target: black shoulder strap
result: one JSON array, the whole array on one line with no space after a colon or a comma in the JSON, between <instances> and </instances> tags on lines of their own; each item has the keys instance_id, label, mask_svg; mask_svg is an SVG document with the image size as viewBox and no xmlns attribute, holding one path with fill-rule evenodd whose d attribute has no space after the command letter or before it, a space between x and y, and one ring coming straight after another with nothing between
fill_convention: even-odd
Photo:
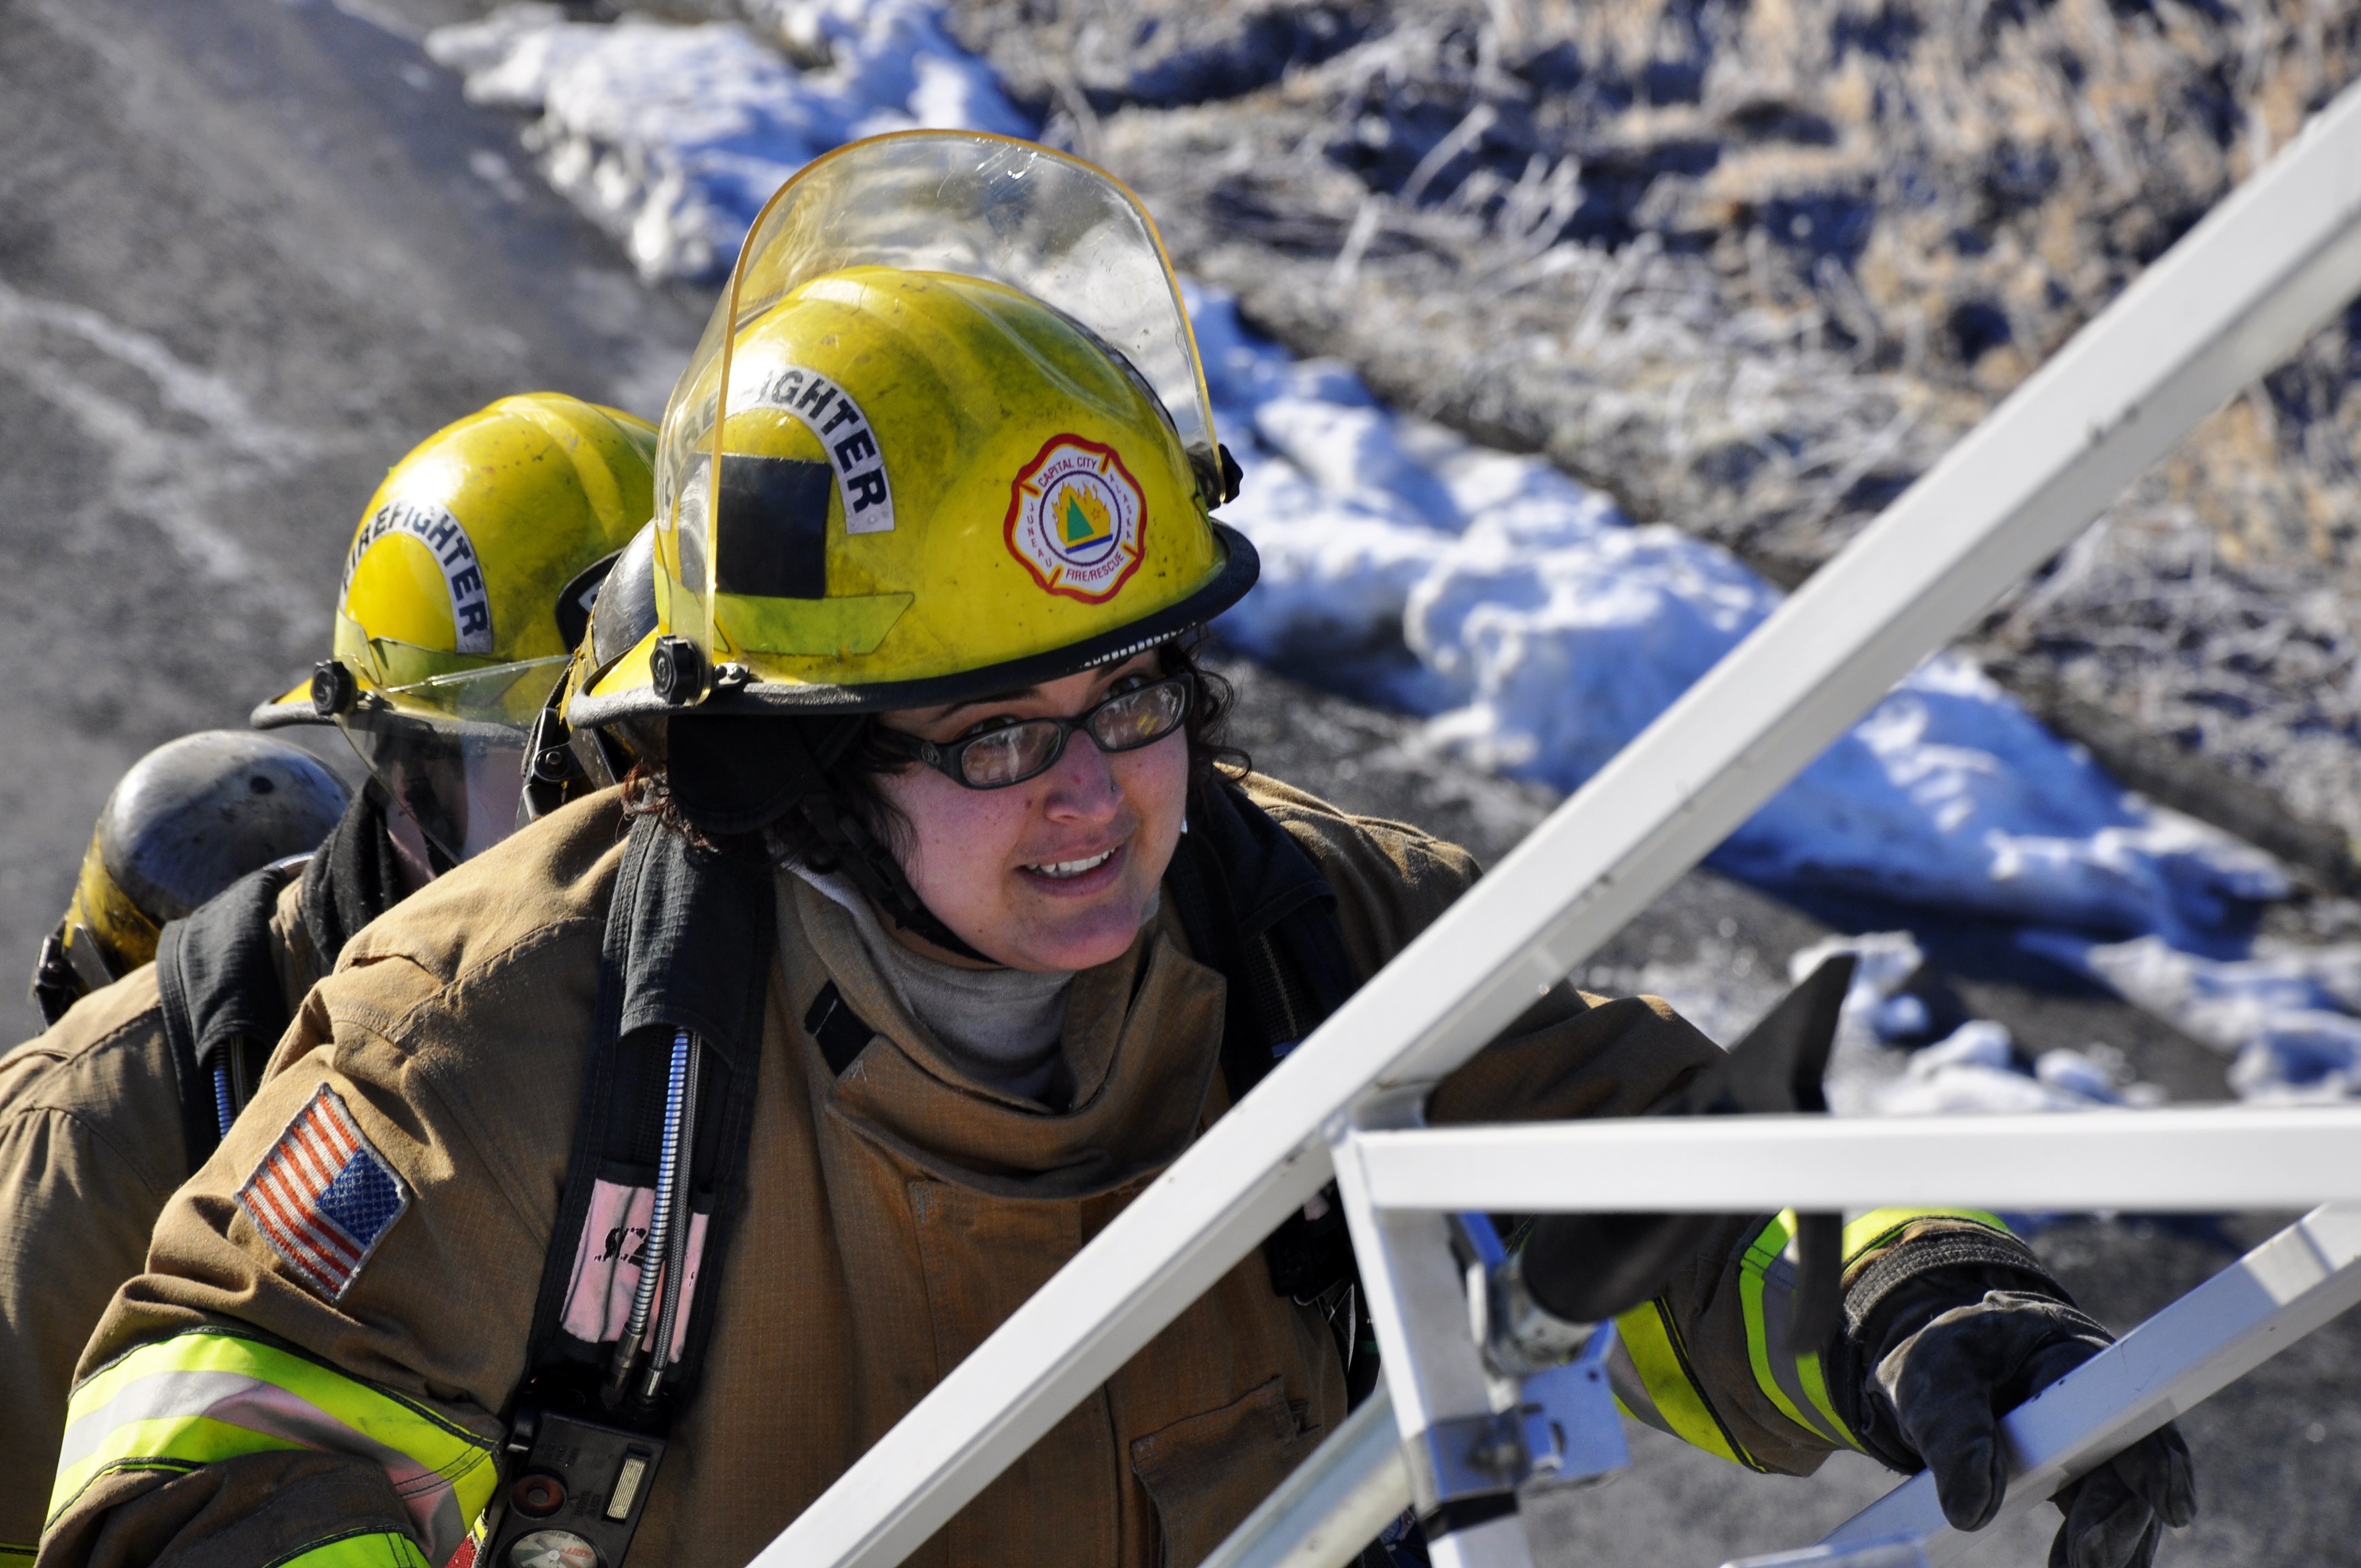
<instances>
[{"instance_id":1,"label":"black shoulder strap","mask_svg":"<svg viewBox=\"0 0 2361 1568\"><path fill-rule=\"evenodd\" d=\"M1192 949L1230 981L1224 1046L1224 1070L1233 1101L1243 1097L1296 1045L1357 989L1335 917L1335 894L1309 856L1279 822L1228 780L1218 780L1212 788L1192 792L1188 824L1165 884Z\"/></svg>"},{"instance_id":2,"label":"black shoulder strap","mask_svg":"<svg viewBox=\"0 0 2361 1568\"><path fill-rule=\"evenodd\" d=\"M249 1042L274 1047L291 1022L270 938L270 921L291 869L270 866L242 878L184 918L168 924L159 937L156 960L162 1021L179 1082L191 1172L216 1147L225 1129L225 1113L236 1113L217 1088L216 1068Z\"/></svg>"},{"instance_id":3,"label":"black shoulder strap","mask_svg":"<svg viewBox=\"0 0 2361 1568\"><path fill-rule=\"evenodd\" d=\"M1164 884L1194 952L1229 981L1223 1050L1224 1072L1233 1102L1241 1099L1358 987L1336 921L1334 891L1286 829L1233 784L1224 780L1191 795L1189 826ZM1352 1277L1354 1263L1339 1205L1331 1198L1287 1219L1263 1245L1275 1292L1308 1300Z\"/></svg>"},{"instance_id":4,"label":"black shoulder strap","mask_svg":"<svg viewBox=\"0 0 2361 1568\"><path fill-rule=\"evenodd\" d=\"M30 989L31 997L44 1016L45 1027L53 1027L80 998L91 989L76 970L66 945L67 927L63 920L42 940Z\"/></svg>"},{"instance_id":5,"label":"black shoulder strap","mask_svg":"<svg viewBox=\"0 0 2361 1568\"><path fill-rule=\"evenodd\" d=\"M301 903L307 935L324 968L332 967L351 937L402 900L405 887L386 822L386 795L373 777L352 799L339 821L315 850L304 870Z\"/></svg>"},{"instance_id":6,"label":"black shoulder strap","mask_svg":"<svg viewBox=\"0 0 2361 1568\"><path fill-rule=\"evenodd\" d=\"M775 923L772 868L759 840L747 835L701 849L649 816L633 823L608 916L598 1008L571 1159L536 1307L528 1352L528 1390L534 1400L575 1406L657 1431L693 1393L712 1325L724 1255L741 1206ZM700 1064L689 1172L689 1208L704 1227L692 1277L697 1282L679 1358L667 1376L658 1407L639 1412L605 1412L592 1396L620 1323L599 1321L609 1282L621 1268L637 1277L659 1166L671 1042L684 1029L697 1042Z\"/></svg>"}]
</instances>

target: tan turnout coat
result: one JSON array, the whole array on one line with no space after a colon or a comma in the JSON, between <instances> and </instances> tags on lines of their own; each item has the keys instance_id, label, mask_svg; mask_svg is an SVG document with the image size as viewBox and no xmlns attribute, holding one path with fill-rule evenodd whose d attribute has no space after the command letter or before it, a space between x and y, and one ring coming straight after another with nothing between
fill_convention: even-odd
<instances>
[{"instance_id":1,"label":"tan turnout coat","mask_svg":"<svg viewBox=\"0 0 2361 1568\"><path fill-rule=\"evenodd\" d=\"M743 1215L727 1257L701 1396L676 1425L631 1557L636 1564L741 1563L771 1540L1226 1108L1217 1061L1225 981L1191 957L1170 914L1152 921L1124 957L1075 979L1062 1043L1078 1088L1071 1111L1053 1113L964 1078L899 1004L840 908L792 876L782 877ZM523 1370L526 1336L566 1173L624 819L611 793L574 806L434 883L362 933L305 1003L253 1108L160 1220L148 1272L123 1288L84 1357L85 1373L141 1342L203 1320L240 1320L489 1437ZM1317 1312L1274 1295L1259 1254L1244 1261L1060 1422L910 1561L932 1568L1187 1563L1207 1552L1345 1412L1338 1356ZM178 1476L117 1473L96 1481L53 1525L42 1564L129 1563L167 1540L198 1562L265 1562L335 1519L403 1517L372 1464L343 1455L266 1453ZM1562 989L1437 1092L1438 1120L1637 1113L1717 1052L1660 1002L1587 1000ZM238 1209L233 1195L286 1123L326 1082L415 1195L338 1304L300 1284ZM1402 826L1357 818L1258 778L1251 788L1335 887L1349 956L1369 974L1466 889L1477 871L1466 853ZM1719 1263L1697 1269L1677 1310L1714 1397L1763 1452L1808 1470L1817 1453L1752 1387L1735 1299ZM879 1035L840 1078L799 1023L828 981Z\"/></svg>"}]
</instances>

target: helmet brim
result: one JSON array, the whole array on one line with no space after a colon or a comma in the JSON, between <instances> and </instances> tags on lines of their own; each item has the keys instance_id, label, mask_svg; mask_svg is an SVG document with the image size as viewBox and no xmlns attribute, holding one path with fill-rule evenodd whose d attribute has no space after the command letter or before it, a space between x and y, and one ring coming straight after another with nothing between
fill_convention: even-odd
<instances>
[{"instance_id":1,"label":"helmet brim","mask_svg":"<svg viewBox=\"0 0 2361 1568\"><path fill-rule=\"evenodd\" d=\"M755 683L714 692L694 707L667 705L648 682L648 660L636 650L609 674L610 689L576 693L567 705L566 720L574 728L598 727L629 718L719 716L810 717L937 707L987 694L1019 690L1124 659L1202 626L1240 600L1259 577L1259 556L1245 535L1217 521L1210 524L1224 547L1225 560L1212 579L1182 599L1098 636L1039 653L944 675L885 683L837 685Z\"/></svg>"}]
</instances>

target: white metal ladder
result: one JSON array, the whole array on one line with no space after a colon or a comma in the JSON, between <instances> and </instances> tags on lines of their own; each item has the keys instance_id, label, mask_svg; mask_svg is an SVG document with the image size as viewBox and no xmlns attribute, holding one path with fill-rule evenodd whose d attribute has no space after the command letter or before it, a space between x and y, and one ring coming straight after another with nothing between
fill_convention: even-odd
<instances>
[{"instance_id":1,"label":"white metal ladder","mask_svg":"<svg viewBox=\"0 0 2361 1568\"><path fill-rule=\"evenodd\" d=\"M754 1561L770 1568L883 1568L899 1563L1332 1177L1344 1192L1386 1366L1385 1398L1372 1398L1222 1550L1222 1563L1341 1563L1392 1513L1460 1460L1510 1463L1520 1444L1450 1448L1496 1420L1444 1216L1456 1211L1839 1209L1891 1203L2189 1210L2361 1204L2361 1110L2200 1110L1894 1123L1733 1118L1420 1130L1424 1094L1635 916L2011 584L2061 547L2201 419L2276 363L2361 288L2361 88L2343 93L2265 169L2235 192L1294 1052L946 1378ZM2361 1216L2336 1206L2319 1211L2011 1417L2016 1509L2348 1305L2355 1296ZM1907 1537L1851 1559L1861 1568L1944 1560L1965 1543L1944 1530L1922 1476L1837 1532L1831 1550ZM1508 1513L1434 1543L1441 1563L1523 1564L1522 1527Z\"/></svg>"}]
</instances>

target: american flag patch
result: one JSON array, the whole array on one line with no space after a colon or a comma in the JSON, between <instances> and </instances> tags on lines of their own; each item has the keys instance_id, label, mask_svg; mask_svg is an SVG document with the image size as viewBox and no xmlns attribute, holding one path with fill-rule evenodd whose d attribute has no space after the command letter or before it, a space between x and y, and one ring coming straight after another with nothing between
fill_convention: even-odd
<instances>
[{"instance_id":1,"label":"american flag patch","mask_svg":"<svg viewBox=\"0 0 2361 1568\"><path fill-rule=\"evenodd\" d=\"M339 1300L378 1244L409 1206L411 1196L404 1183L357 1127L343 1100L324 1084L288 1124L236 1196L247 1216L279 1255L312 1289L330 1301Z\"/></svg>"}]
</instances>

